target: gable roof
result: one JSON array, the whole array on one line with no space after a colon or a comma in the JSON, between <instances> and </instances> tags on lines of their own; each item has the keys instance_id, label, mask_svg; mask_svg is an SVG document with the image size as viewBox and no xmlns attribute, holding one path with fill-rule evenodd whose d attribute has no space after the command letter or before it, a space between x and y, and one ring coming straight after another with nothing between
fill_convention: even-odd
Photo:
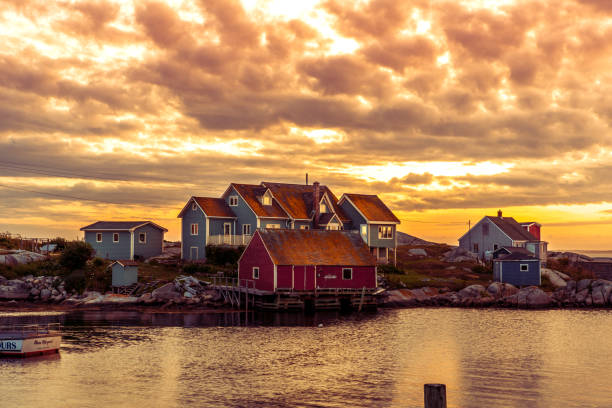
<instances>
[{"instance_id":1,"label":"gable roof","mask_svg":"<svg viewBox=\"0 0 612 408\"><path fill-rule=\"evenodd\" d=\"M498 258L493 259L494 261L507 260L520 260L518 261L526 260L524 261L533 260L540 260L531 253L531 252L524 248L518 247L502 247L495 252L497 252L505 249L508 253L500 255Z\"/></svg>"},{"instance_id":2,"label":"gable roof","mask_svg":"<svg viewBox=\"0 0 612 408\"><path fill-rule=\"evenodd\" d=\"M537 241L539 240L522 227L514 218L510 217L486 216L486 217L503 231L507 236L513 240L518 241Z\"/></svg>"},{"instance_id":3,"label":"gable roof","mask_svg":"<svg viewBox=\"0 0 612 408\"><path fill-rule=\"evenodd\" d=\"M231 209L225 200L221 198L199 197L192 197L208 217L236 218L236 216Z\"/></svg>"},{"instance_id":4,"label":"gable roof","mask_svg":"<svg viewBox=\"0 0 612 408\"><path fill-rule=\"evenodd\" d=\"M383 202L377 195L353 194L347 194L343 194L343 198L347 197L360 213L365 217L367 221L376 222L381 222L400 223L400 221L393 213Z\"/></svg>"},{"instance_id":5,"label":"gable roof","mask_svg":"<svg viewBox=\"0 0 612 408\"><path fill-rule=\"evenodd\" d=\"M127 266L139 266L139 263L135 261L129 260L116 260L109 265L109 267L112 267L116 263L124 267Z\"/></svg>"},{"instance_id":6,"label":"gable roof","mask_svg":"<svg viewBox=\"0 0 612 408\"><path fill-rule=\"evenodd\" d=\"M261 229L256 232L261 238L273 261L277 265L335 265L358 266L376 266L376 261L358 232L346 231L304 230L274 229Z\"/></svg>"},{"instance_id":7,"label":"gable roof","mask_svg":"<svg viewBox=\"0 0 612 408\"><path fill-rule=\"evenodd\" d=\"M165 232L168 230L150 221L98 221L94 223L79 229L82 231L108 230L119 231L132 231L137 228L148 224L152 225L152 226Z\"/></svg>"},{"instance_id":8,"label":"gable roof","mask_svg":"<svg viewBox=\"0 0 612 408\"><path fill-rule=\"evenodd\" d=\"M261 185L267 187L285 210L294 219L312 219L314 212L314 185L262 182ZM326 193L328 196L334 211L343 223L350 221L344 212L338 204L338 200L328 187L324 185L320 185L320 195L321 199Z\"/></svg>"},{"instance_id":9,"label":"gable roof","mask_svg":"<svg viewBox=\"0 0 612 408\"><path fill-rule=\"evenodd\" d=\"M259 197L263 196L267 189L266 187L259 185L255 185L232 183L229 186L234 188L258 217L283 218L290 218L287 214L275 200L272 200L272 205L265 206L260 202ZM224 195L225 196L229 190L229 187Z\"/></svg>"}]
</instances>

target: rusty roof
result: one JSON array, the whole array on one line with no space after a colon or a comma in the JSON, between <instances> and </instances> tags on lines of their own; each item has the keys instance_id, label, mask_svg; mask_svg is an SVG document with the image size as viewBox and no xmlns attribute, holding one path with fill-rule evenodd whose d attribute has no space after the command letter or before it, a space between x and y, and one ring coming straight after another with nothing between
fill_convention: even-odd
<instances>
[{"instance_id":1,"label":"rusty roof","mask_svg":"<svg viewBox=\"0 0 612 408\"><path fill-rule=\"evenodd\" d=\"M348 198L366 218L368 221L379 222L387 222L400 223L400 221L393 213L383 202L377 195L353 194L345 194L344 196Z\"/></svg>"},{"instance_id":2,"label":"rusty roof","mask_svg":"<svg viewBox=\"0 0 612 408\"><path fill-rule=\"evenodd\" d=\"M200 197L193 197L193 198L201 208L207 216L212 217L236 218L236 216L230 208L226 201L222 198Z\"/></svg>"},{"instance_id":3,"label":"rusty roof","mask_svg":"<svg viewBox=\"0 0 612 408\"><path fill-rule=\"evenodd\" d=\"M355 266L376 266L376 261L358 232L348 231L306 230L273 229L261 229L256 231L261 237L275 265L332 265Z\"/></svg>"},{"instance_id":4,"label":"rusty roof","mask_svg":"<svg viewBox=\"0 0 612 408\"><path fill-rule=\"evenodd\" d=\"M537 241L539 240L521 226L513 217L486 216L491 221L497 226L508 236L513 240L518 241Z\"/></svg>"},{"instance_id":5,"label":"rusty roof","mask_svg":"<svg viewBox=\"0 0 612 408\"><path fill-rule=\"evenodd\" d=\"M273 195L292 218L297 219L311 219L314 213L314 186L310 185L262 182L262 186L269 188ZM324 185L320 185L320 199L327 193L334 211L343 223L350 221L342 209L338 205L338 200L328 187Z\"/></svg>"},{"instance_id":6,"label":"rusty roof","mask_svg":"<svg viewBox=\"0 0 612 408\"><path fill-rule=\"evenodd\" d=\"M263 196L267 189L266 187L259 185L255 185L232 183L230 185L239 193L256 215L260 217L283 218L290 218L287 214L275 200L272 200L272 205L263 205L259 199Z\"/></svg>"}]
</instances>

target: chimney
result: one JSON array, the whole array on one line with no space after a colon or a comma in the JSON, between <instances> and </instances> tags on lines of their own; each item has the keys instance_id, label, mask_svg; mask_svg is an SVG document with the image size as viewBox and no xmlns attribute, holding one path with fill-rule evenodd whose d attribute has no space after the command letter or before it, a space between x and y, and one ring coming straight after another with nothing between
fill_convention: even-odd
<instances>
[{"instance_id":1,"label":"chimney","mask_svg":"<svg viewBox=\"0 0 612 408\"><path fill-rule=\"evenodd\" d=\"M320 186L318 181L316 181L312 183L314 188L313 191L313 204L315 213L314 216L314 223L313 227L317 228L318 224L320 215Z\"/></svg>"},{"instance_id":2,"label":"chimney","mask_svg":"<svg viewBox=\"0 0 612 408\"><path fill-rule=\"evenodd\" d=\"M499 209L497 215L499 218L502 218L502 211L503 210Z\"/></svg>"},{"instance_id":3,"label":"chimney","mask_svg":"<svg viewBox=\"0 0 612 408\"><path fill-rule=\"evenodd\" d=\"M305 176L305 184L308 185L308 173L306 173Z\"/></svg>"}]
</instances>

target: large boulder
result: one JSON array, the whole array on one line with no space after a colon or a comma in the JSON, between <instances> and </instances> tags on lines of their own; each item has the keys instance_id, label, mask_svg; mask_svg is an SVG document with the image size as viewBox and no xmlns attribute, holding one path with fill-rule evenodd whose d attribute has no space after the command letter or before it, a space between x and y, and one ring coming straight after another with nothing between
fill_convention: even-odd
<instances>
[{"instance_id":1,"label":"large boulder","mask_svg":"<svg viewBox=\"0 0 612 408\"><path fill-rule=\"evenodd\" d=\"M386 295L385 305L393 307L404 307L415 306L418 302L418 301L411 291L406 289L399 289L397 290L390 290L386 292L387 296Z\"/></svg>"},{"instance_id":2,"label":"large boulder","mask_svg":"<svg viewBox=\"0 0 612 408\"><path fill-rule=\"evenodd\" d=\"M20 281L4 281L2 285L0 285L0 299L11 300L21 299L25 299L29 297L30 293L28 286L24 282Z\"/></svg>"},{"instance_id":3,"label":"large boulder","mask_svg":"<svg viewBox=\"0 0 612 408\"><path fill-rule=\"evenodd\" d=\"M517 293L519 289L509 283L493 282L487 288L487 293L493 297L493 298L498 299L513 295Z\"/></svg>"},{"instance_id":4,"label":"large boulder","mask_svg":"<svg viewBox=\"0 0 612 408\"><path fill-rule=\"evenodd\" d=\"M479 298L484 294L486 293L486 289L481 285L471 285L461 289L458 293L458 295L463 298Z\"/></svg>"},{"instance_id":5,"label":"large boulder","mask_svg":"<svg viewBox=\"0 0 612 408\"><path fill-rule=\"evenodd\" d=\"M157 289L152 292L152 297L161 300L165 300L165 301L178 299L182 297L181 293L177 291L175 284L171 282L171 283L166 284Z\"/></svg>"},{"instance_id":6,"label":"large boulder","mask_svg":"<svg viewBox=\"0 0 612 408\"><path fill-rule=\"evenodd\" d=\"M517 303L519 307L533 308L537 308L548 307L553 303L553 299L541 289L535 286L529 286L519 290L517 298Z\"/></svg>"},{"instance_id":7,"label":"large boulder","mask_svg":"<svg viewBox=\"0 0 612 408\"><path fill-rule=\"evenodd\" d=\"M478 255L471 252L461 247L457 247L452 250L445 253L442 258L443 261L450 262L475 261L478 260Z\"/></svg>"},{"instance_id":8,"label":"large boulder","mask_svg":"<svg viewBox=\"0 0 612 408\"><path fill-rule=\"evenodd\" d=\"M408 251L410 255L419 256L427 256L427 252L424 249L420 248L412 248L408 250Z\"/></svg>"},{"instance_id":9,"label":"large boulder","mask_svg":"<svg viewBox=\"0 0 612 408\"><path fill-rule=\"evenodd\" d=\"M589 288L590 285L592 281L591 279L583 279L579 281L578 280L576 291L579 292L583 291L585 289Z\"/></svg>"},{"instance_id":10,"label":"large boulder","mask_svg":"<svg viewBox=\"0 0 612 408\"><path fill-rule=\"evenodd\" d=\"M603 306L607 304L611 293L612 293L612 282L605 280L599 279L592 282L591 286L591 290L593 305L598 306Z\"/></svg>"},{"instance_id":11,"label":"large boulder","mask_svg":"<svg viewBox=\"0 0 612 408\"><path fill-rule=\"evenodd\" d=\"M554 287L563 287L567 286L567 282L555 271L551 269L545 268L541 268L541 275L547 278L551 283Z\"/></svg>"}]
</instances>

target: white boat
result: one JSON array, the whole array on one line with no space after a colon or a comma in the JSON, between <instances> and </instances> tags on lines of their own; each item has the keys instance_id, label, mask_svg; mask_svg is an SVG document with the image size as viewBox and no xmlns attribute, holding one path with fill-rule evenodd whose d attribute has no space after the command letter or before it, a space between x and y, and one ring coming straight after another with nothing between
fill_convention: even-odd
<instances>
[{"instance_id":1,"label":"white boat","mask_svg":"<svg viewBox=\"0 0 612 408\"><path fill-rule=\"evenodd\" d=\"M58 353L61 341L61 328L59 323L51 323L44 325L35 324L33 325L24 325L0 326L0 357L27 357L46 354Z\"/></svg>"}]
</instances>

